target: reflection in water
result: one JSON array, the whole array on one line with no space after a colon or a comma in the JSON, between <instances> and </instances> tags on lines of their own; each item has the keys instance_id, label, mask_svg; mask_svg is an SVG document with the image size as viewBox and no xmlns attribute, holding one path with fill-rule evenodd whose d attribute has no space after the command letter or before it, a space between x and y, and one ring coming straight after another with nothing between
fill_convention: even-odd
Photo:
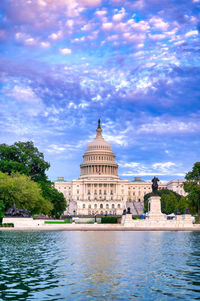
<instances>
[{"instance_id":1,"label":"reflection in water","mask_svg":"<svg viewBox=\"0 0 200 301\"><path fill-rule=\"evenodd\" d=\"M189 232L65 232L0 232L0 300L103 300L199 300L200 290L200 233Z\"/></svg>"}]
</instances>

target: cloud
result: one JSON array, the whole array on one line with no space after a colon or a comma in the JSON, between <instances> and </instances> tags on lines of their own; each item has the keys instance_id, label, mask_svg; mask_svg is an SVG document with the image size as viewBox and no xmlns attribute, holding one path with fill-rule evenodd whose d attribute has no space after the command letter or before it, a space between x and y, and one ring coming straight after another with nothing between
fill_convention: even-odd
<instances>
[{"instance_id":1,"label":"cloud","mask_svg":"<svg viewBox=\"0 0 200 301\"><path fill-rule=\"evenodd\" d=\"M163 120L163 118L155 118L157 119L151 121L151 123L145 123L141 125L138 129L138 133L154 133L158 135L165 134L163 133L170 134L174 134L181 133L186 134L193 133L197 133L199 132L200 124L200 120L193 121L191 120L187 120L183 121L179 120Z\"/></svg>"},{"instance_id":2,"label":"cloud","mask_svg":"<svg viewBox=\"0 0 200 301\"><path fill-rule=\"evenodd\" d=\"M151 41L152 40L160 40L165 39L166 35L164 34L150 34L148 35Z\"/></svg>"},{"instance_id":3,"label":"cloud","mask_svg":"<svg viewBox=\"0 0 200 301\"><path fill-rule=\"evenodd\" d=\"M57 33L51 33L53 34L49 35L49 38L55 41L63 38L63 33L60 29Z\"/></svg>"},{"instance_id":4,"label":"cloud","mask_svg":"<svg viewBox=\"0 0 200 301\"><path fill-rule=\"evenodd\" d=\"M113 15L112 19L113 19L114 22L119 22L125 17L126 13L124 8L122 8L117 14Z\"/></svg>"},{"instance_id":5,"label":"cloud","mask_svg":"<svg viewBox=\"0 0 200 301\"><path fill-rule=\"evenodd\" d=\"M163 163L155 163L152 165L152 169L153 168L159 171L159 170L164 172L168 172L170 168L176 166L176 164L172 162L165 162Z\"/></svg>"},{"instance_id":6,"label":"cloud","mask_svg":"<svg viewBox=\"0 0 200 301\"><path fill-rule=\"evenodd\" d=\"M8 87L3 89L3 93L14 102L12 106L19 106L19 109L31 116L36 116L42 112L44 108L44 105L41 99L35 93L30 87L24 87L16 85L12 88Z\"/></svg>"},{"instance_id":7,"label":"cloud","mask_svg":"<svg viewBox=\"0 0 200 301\"><path fill-rule=\"evenodd\" d=\"M102 29L106 31L109 30L111 30L113 26L114 25L110 22L107 22L102 24Z\"/></svg>"},{"instance_id":8,"label":"cloud","mask_svg":"<svg viewBox=\"0 0 200 301\"><path fill-rule=\"evenodd\" d=\"M61 54L67 55L72 53L72 50L68 48L60 48L59 51Z\"/></svg>"},{"instance_id":9,"label":"cloud","mask_svg":"<svg viewBox=\"0 0 200 301\"><path fill-rule=\"evenodd\" d=\"M162 18L155 16L153 17L149 20L149 21L155 29L159 29L163 31L166 31L168 29L169 25L166 21L165 23Z\"/></svg>"},{"instance_id":10,"label":"cloud","mask_svg":"<svg viewBox=\"0 0 200 301\"><path fill-rule=\"evenodd\" d=\"M179 174L184 170L179 162L183 161L187 169L191 168L193 162L198 159L200 135L200 97L199 84L200 78L199 59L197 2L176 1L172 6L168 0L132 1L113 0L107 3L99 0L92 1L70 0L49 0L27 1L1 0L0 5L2 15L0 37L1 41L0 72L1 87L0 130L1 141L14 141L18 139L33 139L42 145L44 151L46 145L56 146L53 151L62 151L66 146L68 140L72 146L82 140L86 141L95 134L96 120L102 118L105 137L113 146L118 158L126 158L126 172L135 172L134 168L141 173L154 173L153 164L172 162L177 165L170 167L171 172ZM80 145L79 156L71 152L72 157L79 166L83 146ZM65 168L64 173L74 172ZM66 160L65 166L72 163ZM66 156L64 150L60 155ZM156 167L161 169L161 165Z\"/></svg>"},{"instance_id":11,"label":"cloud","mask_svg":"<svg viewBox=\"0 0 200 301\"><path fill-rule=\"evenodd\" d=\"M198 35L198 30L194 30L187 32L185 35L185 37L189 37Z\"/></svg>"},{"instance_id":12,"label":"cloud","mask_svg":"<svg viewBox=\"0 0 200 301\"><path fill-rule=\"evenodd\" d=\"M159 163L147 164L136 162L132 162L128 163L124 163L119 164L119 165L122 170L126 169L126 171L122 171L121 175L130 177L131 176L166 176L183 177L185 176L185 172L177 172L177 169L182 169L182 166L177 166L177 164L173 162L165 162Z\"/></svg>"},{"instance_id":13,"label":"cloud","mask_svg":"<svg viewBox=\"0 0 200 301\"><path fill-rule=\"evenodd\" d=\"M44 48L49 48L50 47L50 43L46 41L44 41L40 43L41 47Z\"/></svg>"}]
</instances>

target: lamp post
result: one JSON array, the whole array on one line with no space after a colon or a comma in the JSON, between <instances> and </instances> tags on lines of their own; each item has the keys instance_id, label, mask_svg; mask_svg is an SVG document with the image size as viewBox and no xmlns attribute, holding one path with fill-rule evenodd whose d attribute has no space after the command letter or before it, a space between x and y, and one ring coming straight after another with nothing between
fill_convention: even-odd
<instances>
[{"instance_id":1,"label":"lamp post","mask_svg":"<svg viewBox=\"0 0 200 301\"><path fill-rule=\"evenodd\" d=\"M97 211L94 213L95 221L93 222L97 223L96 217L97 213Z\"/></svg>"}]
</instances>

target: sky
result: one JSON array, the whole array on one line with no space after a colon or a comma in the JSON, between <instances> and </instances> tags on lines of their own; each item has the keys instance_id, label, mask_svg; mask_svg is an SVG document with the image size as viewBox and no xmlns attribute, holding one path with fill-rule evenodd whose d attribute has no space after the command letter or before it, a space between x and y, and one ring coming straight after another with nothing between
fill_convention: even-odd
<instances>
[{"instance_id":1,"label":"sky","mask_svg":"<svg viewBox=\"0 0 200 301\"><path fill-rule=\"evenodd\" d=\"M88 143L95 137L98 119L101 118L104 137L111 145L119 165L119 174L121 178L133 180L135 176L140 176L145 180L150 180L156 174L161 180L182 179L191 170L194 163L200 160L200 46L199 42L200 20L200 0L76 0L0 0L0 143L12 144L17 141L33 141L35 146L44 154L45 158L51 165L48 174L51 180L55 180L58 176L64 176L66 180L79 178L82 158Z\"/></svg>"}]
</instances>

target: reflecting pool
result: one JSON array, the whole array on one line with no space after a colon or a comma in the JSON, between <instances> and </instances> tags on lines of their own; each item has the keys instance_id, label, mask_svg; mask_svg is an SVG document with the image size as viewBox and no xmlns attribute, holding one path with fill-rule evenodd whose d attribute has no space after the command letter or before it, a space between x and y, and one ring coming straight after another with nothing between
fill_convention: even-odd
<instances>
[{"instance_id":1,"label":"reflecting pool","mask_svg":"<svg viewBox=\"0 0 200 301\"><path fill-rule=\"evenodd\" d=\"M0 300L100 300L200 300L200 232L195 232L67 232L63 231L31 232L26 231L16 232L0 232Z\"/></svg>"}]
</instances>

